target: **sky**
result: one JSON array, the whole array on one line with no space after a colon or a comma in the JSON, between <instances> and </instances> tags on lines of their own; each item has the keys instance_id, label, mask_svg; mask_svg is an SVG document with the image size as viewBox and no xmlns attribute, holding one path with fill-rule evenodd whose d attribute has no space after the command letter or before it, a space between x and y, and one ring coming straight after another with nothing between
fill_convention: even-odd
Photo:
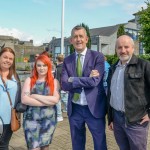
<instances>
[{"instance_id":1,"label":"sky","mask_svg":"<svg viewBox=\"0 0 150 150\"><path fill-rule=\"evenodd\" d=\"M0 0L0 35L5 35L12 36L20 40L27 41L32 39L35 46L39 46L43 43L50 42L52 37L61 38L61 25L62 3L63 0ZM126 23L130 20L134 18L133 14L139 11L142 7L146 8L145 0L64 0L65 5L64 14L64 36L69 37L72 28L77 25L83 23L87 25L90 29L95 28L110 26L122 23Z\"/></svg>"}]
</instances>

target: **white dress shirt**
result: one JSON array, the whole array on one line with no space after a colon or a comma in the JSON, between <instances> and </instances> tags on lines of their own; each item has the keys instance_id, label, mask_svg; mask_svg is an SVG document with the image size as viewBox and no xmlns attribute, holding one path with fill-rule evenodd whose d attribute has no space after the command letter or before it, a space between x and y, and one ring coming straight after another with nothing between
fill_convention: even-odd
<instances>
[{"instance_id":1,"label":"white dress shirt","mask_svg":"<svg viewBox=\"0 0 150 150\"><path fill-rule=\"evenodd\" d=\"M80 105L87 105L87 100L86 100L85 92L84 92L84 88L82 88L82 92L81 92L79 100L75 102L72 98L72 102ZM85 56L87 51L87 48L82 53L80 53L81 54L80 61L81 61L82 69L83 69L84 61L85 60ZM78 53L76 52L76 62L77 62L77 58L78 58ZM82 70L83 71L83 70Z\"/></svg>"}]
</instances>

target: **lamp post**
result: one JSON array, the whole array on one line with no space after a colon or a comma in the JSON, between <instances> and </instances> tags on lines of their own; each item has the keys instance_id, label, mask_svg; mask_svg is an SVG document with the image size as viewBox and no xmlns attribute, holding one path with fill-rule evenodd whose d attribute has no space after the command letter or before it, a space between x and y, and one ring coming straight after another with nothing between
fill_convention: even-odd
<instances>
[{"instance_id":1,"label":"lamp post","mask_svg":"<svg viewBox=\"0 0 150 150\"><path fill-rule=\"evenodd\" d=\"M101 36L99 34L98 39L98 51L101 52L102 52L101 41Z\"/></svg>"},{"instance_id":2,"label":"lamp post","mask_svg":"<svg viewBox=\"0 0 150 150\"><path fill-rule=\"evenodd\" d=\"M65 53L64 52L64 8L65 0L62 0L62 12L61 25L61 54Z\"/></svg>"}]
</instances>

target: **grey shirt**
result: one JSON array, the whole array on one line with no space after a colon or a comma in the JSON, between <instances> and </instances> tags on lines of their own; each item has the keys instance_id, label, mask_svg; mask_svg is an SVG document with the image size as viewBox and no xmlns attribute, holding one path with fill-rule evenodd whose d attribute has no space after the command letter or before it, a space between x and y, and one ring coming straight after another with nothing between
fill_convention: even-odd
<instances>
[{"instance_id":1,"label":"grey shirt","mask_svg":"<svg viewBox=\"0 0 150 150\"><path fill-rule=\"evenodd\" d=\"M127 65L127 63L124 65L123 66L120 62L120 60L116 66L116 69L113 75L111 82L111 86L110 88L111 92L110 105L116 110L120 111L125 112L124 99L124 72Z\"/></svg>"}]
</instances>

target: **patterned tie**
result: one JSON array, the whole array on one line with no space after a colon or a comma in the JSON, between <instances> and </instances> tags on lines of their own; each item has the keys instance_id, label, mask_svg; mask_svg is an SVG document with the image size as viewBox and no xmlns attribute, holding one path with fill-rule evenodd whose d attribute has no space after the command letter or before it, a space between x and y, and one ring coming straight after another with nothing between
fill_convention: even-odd
<instances>
[{"instance_id":1,"label":"patterned tie","mask_svg":"<svg viewBox=\"0 0 150 150\"><path fill-rule=\"evenodd\" d=\"M82 65L80 60L81 54L78 54L77 62L76 73L77 71L77 76L80 77L82 76ZM74 94L73 98L75 102L79 100L80 96L80 94L78 93L74 93Z\"/></svg>"}]
</instances>

